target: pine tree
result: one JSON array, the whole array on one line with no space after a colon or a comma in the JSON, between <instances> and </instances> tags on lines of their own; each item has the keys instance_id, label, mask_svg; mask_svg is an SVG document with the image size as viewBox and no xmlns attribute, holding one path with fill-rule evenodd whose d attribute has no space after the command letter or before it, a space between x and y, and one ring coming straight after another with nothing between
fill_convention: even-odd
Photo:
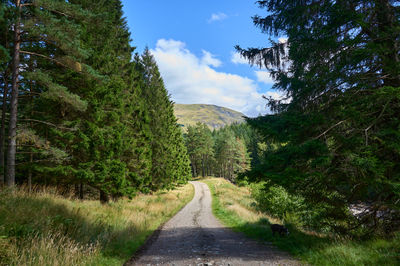
<instances>
[{"instance_id":1,"label":"pine tree","mask_svg":"<svg viewBox=\"0 0 400 266\"><path fill-rule=\"evenodd\" d=\"M243 140L235 136L234 132L229 126L220 130L215 136L215 149L216 171L221 176L232 181L236 180L238 174L243 172L249 168L250 162L250 158Z\"/></svg>"},{"instance_id":2,"label":"pine tree","mask_svg":"<svg viewBox=\"0 0 400 266\"><path fill-rule=\"evenodd\" d=\"M195 126L189 126L186 139L189 154L192 166L192 170L193 176L197 176L201 174L204 178L211 168L213 163L214 149L214 139L213 141L211 130L203 123L198 122Z\"/></svg>"},{"instance_id":3,"label":"pine tree","mask_svg":"<svg viewBox=\"0 0 400 266\"><path fill-rule=\"evenodd\" d=\"M271 1L258 1L259 6L270 12L266 17L255 16L254 22L262 31L278 37L287 36L287 42L273 42L271 47L259 49L237 49L251 62L268 68L277 82L275 86L286 94L286 101L275 101L269 98L269 105L276 114L248 120L250 124L262 132L265 142L275 142L278 148L269 153L261 168L253 173L254 177L267 178L287 188L290 192L300 194L309 202L324 209L320 223L340 231L368 228L372 232L382 223L388 229L399 225L399 215L390 215L394 209L399 214L400 179L399 124L400 67L399 56L400 14L397 1L383 0L355 1ZM360 220L354 219L348 212L349 205L359 202L370 204L369 213ZM377 221L376 216L378 209L388 214L384 220Z\"/></svg>"},{"instance_id":4,"label":"pine tree","mask_svg":"<svg viewBox=\"0 0 400 266\"><path fill-rule=\"evenodd\" d=\"M152 153L152 165L151 172L152 178L151 189L154 190L162 188L169 188L179 181L188 178L186 152L183 144L182 133L178 125L174 114L173 103L170 99L154 58L147 47L140 59L137 55L136 60L143 74L143 78L145 85L143 92L143 98L146 99L146 104L148 108L150 119L150 127L152 135L151 147Z\"/></svg>"},{"instance_id":5,"label":"pine tree","mask_svg":"<svg viewBox=\"0 0 400 266\"><path fill-rule=\"evenodd\" d=\"M107 202L110 195L114 197L131 194L138 189L145 187L149 184L150 159L151 153L149 145L151 134L148 126L149 120L145 104L141 96L141 91L144 84L140 82L140 73L137 72L135 64L131 61L133 49L130 45L130 36L125 20L122 16L122 5L119 0L109 1L102 1L74 0L73 2L81 5L95 15L92 23L86 27L83 41L87 47L92 50L92 54L87 61L106 79L102 82L95 78L85 84L86 89L83 93L89 105L81 124L81 131L78 138L74 140L75 146L74 152L79 180L100 190L100 197L103 202Z\"/></svg>"},{"instance_id":6,"label":"pine tree","mask_svg":"<svg viewBox=\"0 0 400 266\"><path fill-rule=\"evenodd\" d=\"M99 190L102 203L124 195L131 196L136 190L145 192L162 188L171 188L176 184L186 182L190 176L189 162L181 131L173 112L173 105L164 86L156 64L149 51L139 60L132 60L133 48L130 44L130 34L123 15L121 0L106 1L82 0L63 1L59 0L23 0L19 1L1 1L0 12L1 37L0 42L0 85L2 92L2 124L0 134L0 164L3 160L7 109L10 108L9 139L7 161L7 182L12 187L15 183L15 161L18 161L17 183L25 182L53 185L68 189L72 185L79 190L78 194L82 199L85 185ZM11 98L6 96L11 88Z\"/></svg>"},{"instance_id":7,"label":"pine tree","mask_svg":"<svg viewBox=\"0 0 400 266\"><path fill-rule=\"evenodd\" d=\"M67 106L78 112L83 111L87 105L78 96L70 92L68 88L55 80L53 74L61 69L69 69L80 73L82 65L78 63L86 56L85 51L79 46L79 29L78 20L83 20L87 15L79 7L63 1L18 1L5 1L8 22L11 26L11 32L14 37L8 42L12 48L12 59L10 63L12 80L11 84L10 115L8 129L7 172L7 183L10 187L15 185L15 167L16 155L23 151L17 151L17 139L24 140L28 133L30 140L39 139L34 130L25 130L32 122L50 125L56 125L47 121L24 118L26 109L23 105L18 112L18 98L34 97L31 92L33 87L40 88L40 92L36 92L36 98L58 103L58 106L62 105ZM54 152L49 145L42 145L47 154ZM17 118L22 118L21 122L31 121L31 123L17 123ZM59 32L66 32L64 35Z\"/></svg>"},{"instance_id":8,"label":"pine tree","mask_svg":"<svg viewBox=\"0 0 400 266\"><path fill-rule=\"evenodd\" d=\"M7 102L7 98L9 89L10 79L10 53L11 55L10 46L10 25L11 21L9 17L10 13L8 9L5 1L1 1L0 6L0 32L1 36L0 51L0 79L2 99L2 111L0 131L0 186L5 183L4 173L5 167L5 156L4 147L6 136L6 124Z\"/></svg>"}]
</instances>

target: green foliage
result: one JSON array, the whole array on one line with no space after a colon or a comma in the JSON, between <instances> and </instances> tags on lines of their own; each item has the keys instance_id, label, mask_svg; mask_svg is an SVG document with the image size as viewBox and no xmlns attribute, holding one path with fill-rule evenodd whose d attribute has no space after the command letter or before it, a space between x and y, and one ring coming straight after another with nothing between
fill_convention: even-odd
<instances>
[{"instance_id":1,"label":"green foliage","mask_svg":"<svg viewBox=\"0 0 400 266\"><path fill-rule=\"evenodd\" d=\"M172 188L175 184L184 183L189 179L190 175L188 156L184 143L181 129L178 125L174 113L174 105L169 96L160 74L155 60L147 47L142 56L135 56L136 67L141 73L140 79L144 84L141 94L148 109L149 119L149 128L151 131L151 176L151 182L148 188L155 190L165 188Z\"/></svg>"},{"instance_id":2,"label":"green foliage","mask_svg":"<svg viewBox=\"0 0 400 266\"><path fill-rule=\"evenodd\" d=\"M215 147L216 171L219 175L228 179L232 181L235 181L238 174L243 172L249 169L250 163L250 158L244 141L240 138L240 134L236 135L235 134L231 127L226 127L219 131L214 132L215 142Z\"/></svg>"},{"instance_id":3,"label":"green foliage","mask_svg":"<svg viewBox=\"0 0 400 266\"><path fill-rule=\"evenodd\" d=\"M300 228L317 229L321 231L326 231L330 229L329 227L321 227L320 225L321 221L324 221L325 210L322 204L310 206L301 196L289 194L287 190L283 187L278 185L272 185L271 182L261 182L257 183L251 183L250 186L251 194L256 202L256 209L272 217L282 220L287 225L291 225Z\"/></svg>"},{"instance_id":4,"label":"green foliage","mask_svg":"<svg viewBox=\"0 0 400 266\"><path fill-rule=\"evenodd\" d=\"M186 143L190 159L191 160L193 176L197 176L201 173L202 176L210 175L212 166L214 161L214 140L211 131L205 124L199 122L194 126L190 126L187 128Z\"/></svg>"},{"instance_id":5,"label":"green foliage","mask_svg":"<svg viewBox=\"0 0 400 266\"><path fill-rule=\"evenodd\" d=\"M265 215L261 216L254 208L254 204L249 204L248 193L248 188L244 187L240 188L219 179L208 179L204 181L209 185L213 198L212 204L213 212L225 225L236 231L241 232L251 238L264 242L272 243L280 249L287 251L296 258L307 264L315 265L398 265L399 260L400 240L399 232L389 239L379 238L369 238L363 241L351 240L344 238L332 238L327 235L318 234L301 229L295 226L296 222L286 225L291 233L285 237L273 236L269 224L278 222L277 221ZM285 215L284 219L289 222L297 221L297 217ZM232 209L232 198L236 204L240 204L240 208ZM247 209L246 216L236 210Z\"/></svg>"},{"instance_id":6,"label":"green foliage","mask_svg":"<svg viewBox=\"0 0 400 266\"><path fill-rule=\"evenodd\" d=\"M102 1L88 0L55 1L50 0L24 1L19 14L12 1L1 2L0 84L3 97L6 89L10 90L12 77L11 68L12 62L9 56L13 43L15 17L21 16L21 61L17 78L19 82L18 129L17 142L17 183L31 183L63 186L67 190L72 186L89 186L98 190L106 202L110 196L115 199L123 196L132 197L137 191L148 192L164 188L172 188L187 181L190 175L189 161L181 130L177 124L173 112L173 104L170 100L153 57L147 50L140 60L132 60L134 48L130 44L131 38L126 21L123 17L121 0ZM5 98L4 105L6 115L9 102ZM4 133L0 133L3 140L8 138Z\"/></svg>"},{"instance_id":7,"label":"green foliage","mask_svg":"<svg viewBox=\"0 0 400 266\"><path fill-rule=\"evenodd\" d=\"M262 153L259 148L259 136L251 127L244 123L236 123L211 132L207 125L202 123L198 123L194 126L188 126L186 136L186 144L190 158L192 169L192 173L195 177L200 175L204 176L217 175L231 180L237 182L245 182L245 176L239 176L249 169L250 165L257 165L262 157Z\"/></svg>"},{"instance_id":8,"label":"green foliage","mask_svg":"<svg viewBox=\"0 0 400 266\"><path fill-rule=\"evenodd\" d=\"M269 0L256 2L269 13L264 17L256 16L253 23L263 31L276 37L287 36L287 42L272 42L270 47L259 49L237 49L252 63L268 68L276 81L274 88L283 91L284 99L276 101L268 98L270 109L276 113L253 119L248 119L249 124L261 134L264 142L270 145L262 164L247 173L250 180L268 180L283 187L291 194L300 196L321 214L320 227L329 227L339 233L352 231L364 234L392 232L400 229L400 211L399 192L400 176L398 143L400 143L399 96L400 87L398 35L400 31L400 17L397 5L392 1L323 1L317 5L313 2ZM369 211L362 219L356 219L349 210L351 204L369 204ZM377 219L378 212L386 213L384 218Z\"/></svg>"},{"instance_id":9,"label":"green foliage","mask_svg":"<svg viewBox=\"0 0 400 266\"><path fill-rule=\"evenodd\" d=\"M287 192L283 187L275 185L270 186L267 182L263 182L251 185L251 190L253 198L256 200L258 209L280 219L283 219L287 213L295 213L300 214L304 211L306 207L304 203L304 200L298 197L292 196L289 194Z\"/></svg>"}]
</instances>

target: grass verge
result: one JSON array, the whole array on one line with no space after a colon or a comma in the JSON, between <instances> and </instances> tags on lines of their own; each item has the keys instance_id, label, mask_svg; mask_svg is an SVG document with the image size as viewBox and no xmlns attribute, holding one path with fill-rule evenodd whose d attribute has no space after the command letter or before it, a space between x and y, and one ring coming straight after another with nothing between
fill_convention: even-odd
<instances>
[{"instance_id":1,"label":"grass verge","mask_svg":"<svg viewBox=\"0 0 400 266\"><path fill-rule=\"evenodd\" d=\"M5 190L0 192L0 265L121 265L128 260L143 243L149 235L172 216L192 199L194 191L191 183L171 191L161 191L151 195L139 195L131 200L125 199L102 206L98 201L87 200L83 201L68 199L49 193L29 194L23 191L12 192Z\"/></svg>"},{"instance_id":2,"label":"grass verge","mask_svg":"<svg viewBox=\"0 0 400 266\"><path fill-rule=\"evenodd\" d=\"M281 223L279 221L259 212L255 210L255 202L252 198L249 188L245 187L238 187L221 178L209 178L201 181L206 183L210 188L213 197L212 208L215 216L227 226L231 228L235 231L242 232L252 238L262 241L271 242L279 248L288 252L306 264L319 265L400 265L400 234L391 240L381 239L373 239L363 242L329 238L293 227L289 227L290 235L286 237L273 236L269 226L270 223Z\"/></svg>"}]
</instances>

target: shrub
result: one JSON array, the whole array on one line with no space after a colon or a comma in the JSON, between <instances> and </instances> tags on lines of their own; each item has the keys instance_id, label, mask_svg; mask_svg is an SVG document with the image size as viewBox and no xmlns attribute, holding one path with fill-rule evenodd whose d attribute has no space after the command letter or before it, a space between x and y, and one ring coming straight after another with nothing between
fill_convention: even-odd
<instances>
[{"instance_id":1,"label":"shrub","mask_svg":"<svg viewBox=\"0 0 400 266\"><path fill-rule=\"evenodd\" d=\"M308 206L307 205L302 197L289 194L283 186L276 185L272 185L268 182L262 182L258 183L254 183L250 185L252 197L253 196L257 203L256 208L260 211L268 214L273 217L281 219L287 224L291 224L297 226L303 226L314 227L315 221L318 215L316 211Z\"/></svg>"}]
</instances>

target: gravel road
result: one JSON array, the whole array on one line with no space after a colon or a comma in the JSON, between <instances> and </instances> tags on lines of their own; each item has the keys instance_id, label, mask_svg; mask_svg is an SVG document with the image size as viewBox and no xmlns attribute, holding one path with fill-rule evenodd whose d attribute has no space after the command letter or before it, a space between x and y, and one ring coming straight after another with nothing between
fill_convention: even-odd
<instances>
[{"instance_id":1,"label":"gravel road","mask_svg":"<svg viewBox=\"0 0 400 266\"><path fill-rule=\"evenodd\" d=\"M249 239L240 233L236 233L224 227L214 216L211 209L211 194L207 185L201 182L193 181L192 183L195 189L195 194L193 200L189 203L169 221L152 237L141 251L129 262L125 265L246 265L299 265L299 263L292 259L286 254L269 245L260 243Z\"/></svg>"}]
</instances>

